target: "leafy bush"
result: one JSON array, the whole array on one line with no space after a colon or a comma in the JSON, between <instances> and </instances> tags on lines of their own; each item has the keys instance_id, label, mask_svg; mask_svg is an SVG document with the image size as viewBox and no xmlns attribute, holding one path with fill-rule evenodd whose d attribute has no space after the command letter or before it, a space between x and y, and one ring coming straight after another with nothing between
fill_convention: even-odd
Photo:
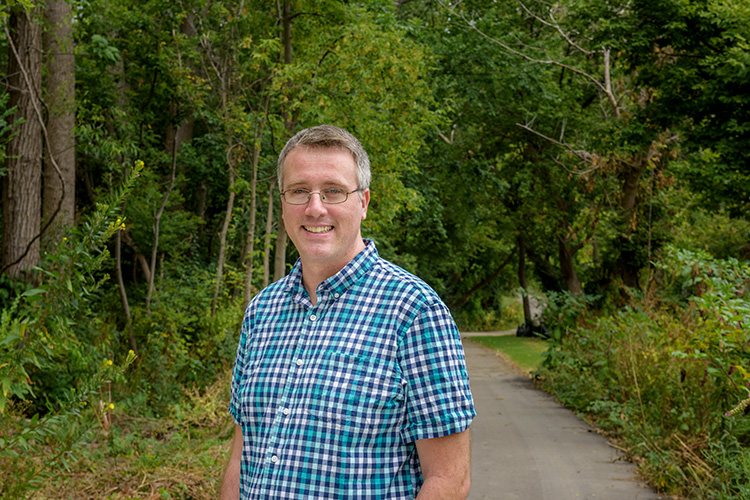
<instances>
[{"instance_id":1,"label":"leafy bush","mask_svg":"<svg viewBox=\"0 0 750 500\"><path fill-rule=\"evenodd\" d=\"M145 416L154 417L165 415L171 405L177 404L183 398L183 386L195 386L201 390L211 383L233 364L236 351L244 305L242 298L225 297L214 315L210 314L214 275L211 270L196 269L183 270L173 277L166 276L161 282L149 315L143 307L134 307L132 328L139 347L139 358L130 377L138 383L123 389L133 411Z\"/></svg>"},{"instance_id":2,"label":"leafy bush","mask_svg":"<svg viewBox=\"0 0 750 500\"><path fill-rule=\"evenodd\" d=\"M590 325L571 328L569 335L556 337L550 344L541 373L543 387L557 395L562 402L592 419L600 428L621 441L631 454L643 457L642 467L659 489L691 498L745 498L750 472L748 457L750 426L742 416L750 399L750 344L747 337L750 320L750 265L733 259L718 260L703 252L691 252L668 248L657 266L658 272L649 306L626 308L611 316L592 320Z\"/></svg>"},{"instance_id":3,"label":"leafy bush","mask_svg":"<svg viewBox=\"0 0 750 500\"><path fill-rule=\"evenodd\" d=\"M109 388L122 377L125 369L134 359L134 353L126 355L123 363L115 364L107 355L109 344L98 328L99 324L93 316L93 304L100 286L108 278L100 271L108 256L106 244L123 222L117 218L117 209L132 183L132 176L111 199L97 206L96 210L57 244L54 252L49 252L38 271L39 287L23 291L0 316L0 416L0 498L26 498L30 491L40 488L45 480L74 460L92 430L98 426L108 431L113 405Z\"/></svg>"}]
</instances>

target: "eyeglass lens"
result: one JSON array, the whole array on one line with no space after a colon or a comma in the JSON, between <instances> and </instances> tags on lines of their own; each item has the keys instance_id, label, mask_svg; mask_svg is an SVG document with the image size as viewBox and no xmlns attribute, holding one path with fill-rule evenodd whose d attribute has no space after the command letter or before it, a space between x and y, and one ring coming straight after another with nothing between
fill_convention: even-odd
<instances>
[{"instance_id":1,"label":"eyeglass lens","mask_svg":"<svg viewBox=\"0 0 750 500\"><path fill-rule=\"evenodd\" d=\"M301 205L307 203L313 194L318 194L322 202L328 204L338 204L346 201L349 193L340 189L327 189L317 192L313 192L301 189L294 189L283 192L284 199L287 203Z\"/></svg>"}]
</instances>

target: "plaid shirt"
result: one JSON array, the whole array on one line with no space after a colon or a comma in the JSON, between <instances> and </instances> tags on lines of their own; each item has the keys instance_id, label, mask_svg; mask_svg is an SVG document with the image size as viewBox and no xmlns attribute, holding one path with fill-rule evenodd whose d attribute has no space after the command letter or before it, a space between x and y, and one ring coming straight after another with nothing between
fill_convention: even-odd
<instances>
[{"instance_id":1,"label":"plaid shirt","mask_svg":"<svg viewBox=\"0 0 750 500\"><path fill-rule=\"evenodd\" d=\"M230 411L244 434L240 484L241 499L414 499L423 481L414 441L438 437L467 430L475 414L460 337L447 308L431 288L421 280L385 260L380 259L373 243L368 241L366 248L338 273L319 285L315 307L303 287L300 261L295 264L288 276L266 288L251 301L245 313L233 376Z\"/></svg>"}]
</instances>

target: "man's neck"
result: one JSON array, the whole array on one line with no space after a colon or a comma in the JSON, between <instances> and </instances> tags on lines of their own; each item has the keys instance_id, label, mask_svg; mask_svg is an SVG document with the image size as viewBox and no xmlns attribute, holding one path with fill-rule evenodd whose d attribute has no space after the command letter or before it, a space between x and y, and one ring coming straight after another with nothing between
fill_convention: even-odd
<instances>
[{"instance_id":1,"label":"man's neck","mask_svg":"<svg viewBox=\"0 0 750 500\"><path fill-rule=\"evenodd\" d=\"M348 259L344 265L325 266L320 263L306 265L304 258L302 260L302 282L314 306L317 302L317 297L316 292L317 288L322 282L336 274L349 264L366 246L363 240L359 241L363 241L362 246Z\"/></svg>"},{"instance_id":2,"label":"man's neck","mask_svg":"<svg viewBox=\"0 0 750 500\"><path fill-rule=\"evenodd\" d=\"M313 306L315 306L317 302L317 297L316 292L317 286L323 281L318 281L314 284L310 283L308 285L308 280L305 280L303 275L303 284L308 294L310 299Z\"/></svg>"},{"instance_id":3,"label":"man's neck","mask_svg":"<svg viewBox=\"0 0 750 500\"><path fill-rule=\"evenodd\" d=\"M313 305L316 305L317 299L316 291L318 286L324 281L337 273L341 269L325 271L310 269L306 269L303 261L302 266L302 283L308 294Z\"/></svg>"}]
</instances>

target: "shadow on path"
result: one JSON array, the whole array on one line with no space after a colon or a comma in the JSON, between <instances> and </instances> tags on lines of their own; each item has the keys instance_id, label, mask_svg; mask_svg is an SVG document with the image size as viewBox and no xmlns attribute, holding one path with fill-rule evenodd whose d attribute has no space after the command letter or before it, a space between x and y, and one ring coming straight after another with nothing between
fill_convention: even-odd
<instances>
[{"instance_id":1,"label":"shadow on path","mask_svg":"<svg viewBox=\"0 0 750 500\"><path fill-rule=\"evenodd\" d=\"M607 500L651 500L665 498L658 495L637 479L635 466L625 460L623 454L609 445L606 439L597 434L571 411L556 403L551 396L535 388L530 379L517 371L488 348L464 339L464 345L471 386L478 414L472 425L472 487L469 499L526 500L558 500L592 498Z\"/></svg>"}]
</instances>

